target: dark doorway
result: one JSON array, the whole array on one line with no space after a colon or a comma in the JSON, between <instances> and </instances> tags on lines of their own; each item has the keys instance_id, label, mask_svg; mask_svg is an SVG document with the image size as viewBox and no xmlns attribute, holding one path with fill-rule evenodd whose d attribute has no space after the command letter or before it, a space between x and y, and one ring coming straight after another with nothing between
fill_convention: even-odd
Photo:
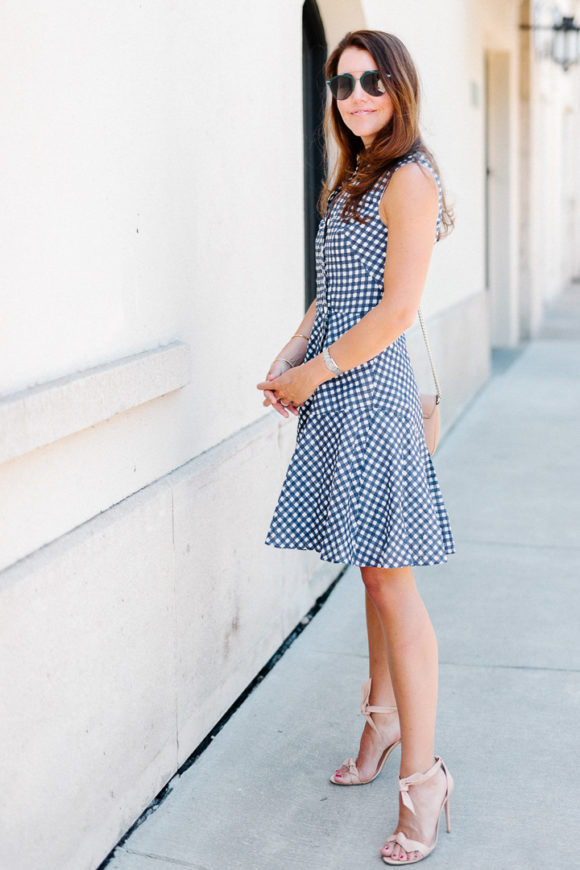
<instances>
[{"instance_id":1,"label":"dark doorway","mask_svg":"<svg viewBox=\"0 0 580 870\"><path fill-rule=\"evenodd\" d=\"M323 136L323 124L326 96L324 69L327 53L327 47L322 20L315 0L306 0L303 5L303 96L304 134L304 192L305 214L305 272L306 306L310 305L316 294L315 239L319 221L317 206L325 172Z\"/></svg>"}]
</instances>

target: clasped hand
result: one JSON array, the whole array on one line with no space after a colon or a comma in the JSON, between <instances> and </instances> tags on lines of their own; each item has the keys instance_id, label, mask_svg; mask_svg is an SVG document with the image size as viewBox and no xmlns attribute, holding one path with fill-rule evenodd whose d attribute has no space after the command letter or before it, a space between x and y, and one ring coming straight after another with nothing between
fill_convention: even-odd
<instances>
[{"instance_id":1,"label":"clasped hand","mask_svg":"<svg viewBox=\"0 0 580 870\"><path fill-rule=\"evenodd\" d=\"M290 413L298 415L298 409L315 391L317 384L312 376L308 365L301 365L290 369L287 363L278 359L272 364L265 380L257 385L258 389L264 392L264 406L270 406L287 419Z\"/></svg>"}]
</instances>

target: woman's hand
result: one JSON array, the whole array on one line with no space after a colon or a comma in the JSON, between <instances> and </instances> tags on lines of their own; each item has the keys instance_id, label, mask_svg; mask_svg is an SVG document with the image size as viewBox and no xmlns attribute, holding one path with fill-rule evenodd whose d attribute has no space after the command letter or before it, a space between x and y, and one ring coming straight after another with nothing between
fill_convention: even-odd
<instances>
[{"instance_id":1,"label":"woman's hand","mask_svg":"<svg viewBox=\"0 0 580 870\"><path fill-rule=\"evenodd\" d=\"M271 404L278 412L287 417L287 411L297 415L297 409L305 403L325 377L320 378L320 374L311 362L290 369L285 364L285 372L276 375L272 367L269 373L267 381L258 384L257 388L264 391L267 400L264 404ZM269 377L271 372L274 377Z\"/></svg>"},{"instance_id":2,"label":"woman's hand","mask_svg":"<svg viewBox=\"0 0 580 870\"><path fill-rule=\"evenodd\" d=\"M316 302L313 300L291 340L281 349L276 359L271 365L266 377L266 381L257 386L264 391L264 399L263 403L266 407L270 405L283 417L288 418L289 413L298 415L297 406L292 402L282 405L279 399L288 402L284 396L278 397L270 382L275 381L294 366L299 365L304 359L310 334L312 330L316 313ZM311 389L314 390L317 384Z\"/></svg>"},{"instance_id":3,"label":"woman's hand","mask_svg":"<svg viewBox=\"0 0 580 870\"><path fill-rule=\"evenodd\" d=\"M263 405L267 407L271 405L273 409L286 418L288 418L289 412L297 416L298 412L297 408L292 404L284 406L279 402L273 390L265 388L262 384L257 387L263 389L264 395ZM273 381L285 372L290 370L290 364L280 359L273 361L267 374L266 381L268 382Z\"/></svg>"}]
</instances>

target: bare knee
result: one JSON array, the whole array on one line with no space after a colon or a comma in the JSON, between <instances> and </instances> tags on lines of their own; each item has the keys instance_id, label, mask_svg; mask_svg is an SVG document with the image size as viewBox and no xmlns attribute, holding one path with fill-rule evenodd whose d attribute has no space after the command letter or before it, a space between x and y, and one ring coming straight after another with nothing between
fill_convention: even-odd
<instances>
[{"instance_id":1,"label":"bare knee","mask_svg":"<svg viewBox=\"0 0 580 870\"><path fill-rule=\"evenodd\" d=\"M406 567L390 569L373 567L361 567L361 576L368 595L375 604L386 605L390 602L394 605L403 597L416 590L411 567Z\"/></svg>"}]
</instances>

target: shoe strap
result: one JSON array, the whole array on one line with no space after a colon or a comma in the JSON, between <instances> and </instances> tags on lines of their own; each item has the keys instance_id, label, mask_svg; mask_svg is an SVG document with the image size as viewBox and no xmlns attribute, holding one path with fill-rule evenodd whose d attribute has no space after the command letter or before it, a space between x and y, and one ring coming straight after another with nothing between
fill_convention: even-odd
<instances>
[{"instance_id":1,"label":"shoe strap","mask_svg":"<svg viewBox=\"0 0 580 870\"><path fill-rule=\"evenodd\" d=\"M425 856L429 851L427 846L422 842L408 838L403 832L398 831L388 838L383 848L384 848L390 843L397 843L407 852L419 851L422 856Z\"/></svg>"},{"instance_id":2,"label":"shoe strap","mask_svg":"<svg viewBox=\"0 0 580 870\"><path fill-rule=\"evenodd\" d=\"M373 713L387 713L397 711L397 706L383 706L369 705L369 701L372 681L370 678L361 688L362 693L361 706L361 713L375 732L380 736L380 734L370 714Z\"/></svg>"},{"instance_id":3,"label":"shoe strap","mask_svg":"<svg viewBox=\"0 0 580 870\"><path fill-rule=\"evenodd\" d=\"M442 766L442 759L435 755L435 764L425 772L417 772L405 778L399 779L399 789L401 793L402 800L404 805L415 814L415 808L408 790L410 785L420 784L433 776L438 769Z\"/></svg>"}]
</instances>

